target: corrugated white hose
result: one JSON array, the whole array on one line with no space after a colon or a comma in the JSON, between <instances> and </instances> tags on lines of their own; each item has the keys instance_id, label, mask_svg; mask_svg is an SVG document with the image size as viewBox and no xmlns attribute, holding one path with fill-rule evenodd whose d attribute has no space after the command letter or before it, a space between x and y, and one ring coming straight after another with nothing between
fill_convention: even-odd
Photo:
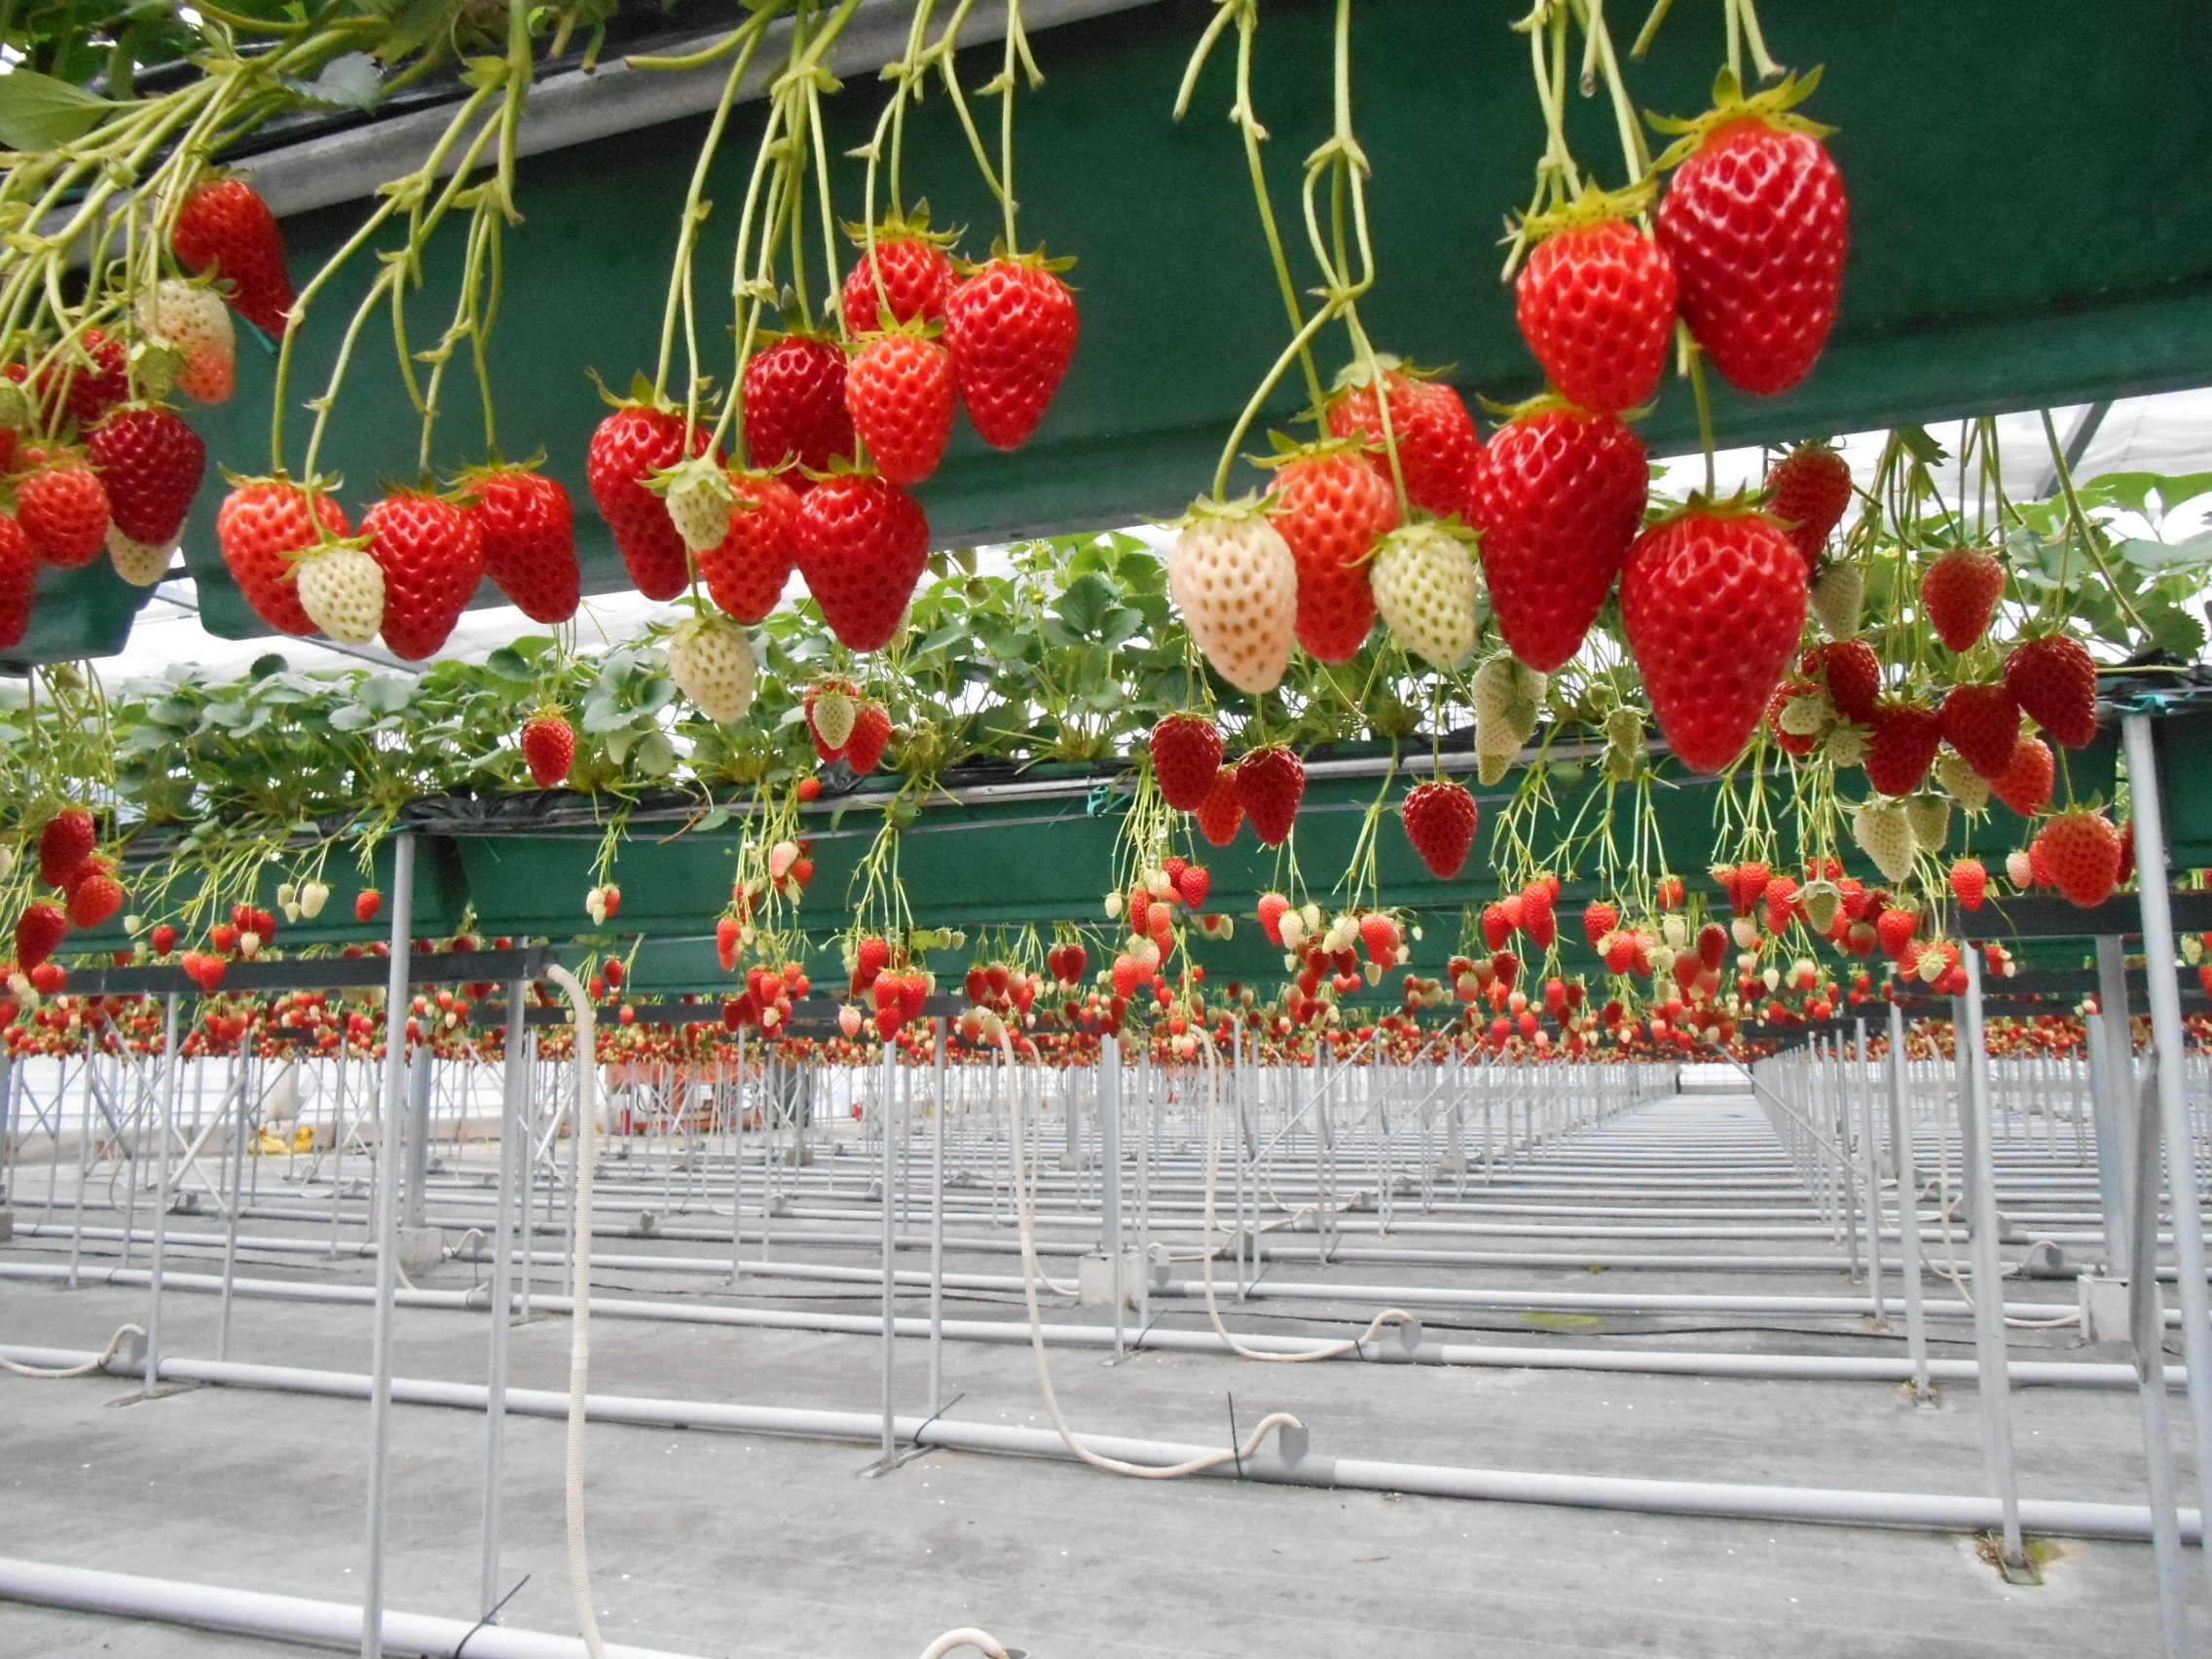
<instances>
[{"instance_id":1,"label":"corrugated white hose","mask_svg":"<svg viewBox=\"0 0 2212 1659\"><path fill-rule=\"evenodd\" d=\"M79 1365L57 1369L34 1367L0 1358L0 1368L14 1375L40 1380L65 1380L88 1376L102 1370L120 1349L127 1338L132 1335L144 1337L146 1332L136 1323L127 1323L119 1328L110 1339L106 1346L96 1358Z\"/></svg>"},{"instance_id":2,"label":"corrugated white hose","mask_svg":"<svg viewBox=\"0 0 2212 1659\"><path fill-rule=\"evenodd\" d=\"M1010 1113L1012 1178L1023 1266L1023 1287L1040 1387L1049 1413L1064 1444L1084 1462L1108 1472L1148 1479L1176 1479L1235 1462L1240 1466L1276 1428L1304 1426L1297 1418L1287 1413L1272 1413L1263 1419L1243 1445L1166 1466L1142 1465L1105 1456L1086 1446L1067 1423L1053 1389L1043 1336L1037 1282L1042 1275L1036 1252L1031 1203L1026 1181L1019 1082L1009 1038L1002 1029L1000 1042L1009 1076L1008 1104Z\"/></svg>"},{"instance_id":3,"label":"corrugated white hose","mask_svg":"<svg viewBox=\"0 0 2212 1659\"><path fill-rule=\"evenodd\" d=\"M924 1650L921 1659L938 1659L964 1646L977 1647L992 1659L1008 1659L1007 1649L994 1638L978 1629L964 1627L945 1632Z\"/></svg>"},{"instance_id":4,"label":"corrugated white hose","mask_svg":"<svg viewBox=\"0 0 2212 1659\"><path fill-rule=\"evenodd\" d=\"M1208 1080L1207 1153L1203 1220L1202 1280L1207 1310L1215 1330L1232 1351L1242 1358L1270 1363L1292 1364L1338 1358L1346 1353L1358 1351L1386 1325L1418 1325L1417 1316L1403 1309L1389 1309L1379 1313L1361 1336L1301 1353L1275 1353L1252 1349L1240 1344L1223 1323L1216 1301L1213 1269L1217 1249L1212 1240L1216 1226L1220 1136L1218 1121L1219 1095L1219 1066L1210 1033L1198 1031L1203 1051Z\"/></svg>"},{"instance_id":5,"label":"corrugated white hose","mask_svg":"<svg viewBox=\"0 0 2212 1659\"><path fill-rule=\"evenodd\" d=\"M592 1199L597 1152L597 1129L594 1086L596 1071L596 1016L585 987L561 964L548 964L546 975L563 992L571 1007L577 1073L577 1102L574 1131L579 1137L573 1247L571 1366L565 1474L568 1547L572 1593L580 1634L589 1659L607 1659L591 1595L585 1530L583 1461L588 1368Z\"/></svg>"}]
</instances>

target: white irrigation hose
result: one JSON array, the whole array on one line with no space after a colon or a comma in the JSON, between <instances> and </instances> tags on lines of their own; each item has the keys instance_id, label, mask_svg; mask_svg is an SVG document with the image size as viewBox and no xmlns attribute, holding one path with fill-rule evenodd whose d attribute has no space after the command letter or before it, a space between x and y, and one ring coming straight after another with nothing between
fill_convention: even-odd
<instances>
[{"instance_id":1,"label":"white irrigation hose","mask_svg":"<svg viewBox=\"0 0 2212 1659\"><path fill-rule=\"evenodd\" d=\"M564 966L549 963L546 975L569 998L573 1021L577 1090L574 1128L578 1144L572 1280L578 1291L571 1305L571 1337L565 1477L568 1546L572 1593L581 1637L590 1659L605 1659L605 1650L593 1604L586 1544L583 1484L590 1303L591 1209L598 1138L594 1086L596 1067L596 1016L585 987Z\"/></svg>"},{"instance_id":2,"label":"white irrigation hose","mask_svg":"<svg viewBox=\"0 0 2212 1659\"><path fill-rule=\"evenodd\" d=\"M1218 1250L1213 1241L1216 1224L1219 1154L1219 1065L1209 1033L1198 1032L1203 1048L1208 1083L1207 1132L1207 1157L1204 1186L1202 1273L1204 1298L1211 1322L1223 1342L1240 1358L1281 1364L1296 1364L1336 1358L1360 1350L1386 1325L1419 1325L1417 1317L1404 1309L1387 1309L1378 1314L1360 1337L1300 1353L1272 1353L1245 1346L1228 1330L1218 1310L1212 1267Z\"/></svg>"},{"instance_id":3,"label":"white irrigation hose","mask_svg":"<svg viewBox=\"0 0 2212 1659\"><path fill-rule=\"evenodd\" d=\"M1951 1282L1971 1312L1975 1307L1972 1290L1956 1260L1951 1221L1957 1198L1948 1198L1936 1206L1936 1216L1943 1248L1944 1265L1928 1264L1937 1276ZM1936 1116L1939 1196L1951 1194L1949 1155L1950 1136L1944 1123L1942 1102L1949 1098L1938 1078L1938 1107ZM2034 1330L2057 1329L2080 1324L2082 1317L2079 1308L2054 1318L2026 1318L2003 1314L2002 1321L2006 1327ZM2000 1271L1999 1278L2021 1276L2024 1262ZM1994 1183L1996 1176L1994 1156L1989 1158L1986 1178ZM1963 1143L1963 1116L1966 1106L1963 1096L1959 1103Z\"/></svg>"},{"instance_id":4,"label":"white irrigation hose","mask_svg":"<svg viewBox=\"0 0 2212 1659\"><path fill-rule=\"evenodd\" d=\"M1018 1077L1010 1041L1002 1029L1000 1043L1007 1067L1013 1192L1023 1263L1023 1286L1033 1350L1041 1390L1050 1415L1062 1441L1081 1460L1103 1471L1147 1479L1179 1479L1232 1463L1240 1466L1277 1427L1303 1427L1301 1420L1288 1413L1272 1413L1264 1418L1242 1445L1164 1466L1139 1464L1105 1456L1085 1446L1068 1424L1051 1382L1037 1288L1041 1273L1036 1254L1031 1201L1024 1173L1025 1160Z\"/></svg>"},{"instance_id":5,"label":"white irrigation hose","mask_svg":"<svg viewBox=\"0 0 2212 1659\"><path fill-rule=\"evenodd\" d=\"M101 1371L120 1349L128 1337L134 1335L144 1339L146 1332L136 1323L127 1323L117 1329L104 1349L94 1358L87 1362L58 1369L49 1369L30 1366L0 1357L0 1368L13 1375L41 1380L63 1380L83 1377Z\"/></svg>"},{"instance_id":6,"label":"white irrigation hose","mask_svg":"<svg viewBox=\"0 0 2212 1659\"><path fill-rule=\"evenodd\" d=\"M973 1646L982 1651L991 1659L1008 1659L1008 1651L996 1639L978 1629L963 1627L948 1631L937 1639L924 1650L921 1659L940 1659L961 1647Z\"/></svg>"}]
</instances>

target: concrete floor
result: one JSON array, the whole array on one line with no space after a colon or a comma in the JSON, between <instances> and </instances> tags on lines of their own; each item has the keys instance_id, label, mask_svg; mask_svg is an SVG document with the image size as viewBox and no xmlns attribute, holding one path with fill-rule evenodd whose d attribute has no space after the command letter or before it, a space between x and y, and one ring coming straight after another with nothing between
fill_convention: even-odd
<instances>
[{"instance_id":1,"label":"concrete floor","mask_svg":"<svg viewBox=\"0 0 2212 1659\"><path fill-rule=\"evenodd\" d=\"M1144 1483L1053 1463L933 1452L875 1481L864 1446L594 1425L587 1454L594 1587L608 1638L700 1655L911 1655L947 1626L975 1623L1045 1659L1131 1654L1448 1655L1880 1656L2146 1654L2159 1645L2149 1546L2063 1541L2040 1587L2008 1586L1959 1535L1684 1519L1200 1481ZM1064 1348L1051 1355L1063 1406L1078 1428L1216 1444L1272 1409L1297 1412L1320 1453L1489 1467L1951 1493L1984 1490L1976 1395L1961 1386L1927 1410L1886 1385L1334 1364L1267 1368L1210 1356L1145 1354L1117 1367ZM342 1601L358 1595L368 1415L357 1402L205 1387L130 1405L134 1383L0 1379L0 1487L12 1524L0 1553ZM599 1320L593 1323L593 1391L870 1411L877 1402L879 1347L873 1338ZM484 1417L403 1407L395 1415L388 1604L413 1611L474 1615ZM2038 1388L2012 1396L2024 1495L2141 1501L2143 1454L2133 1395ZM529 1574L504 1622L572 1632L563 1530L561 1424L519 1418L507 1422L505 1583ZM0 1604L0 1653L18 1659L96 1653L162 1659L280 1651L250 1642ZM240 1301L230 1357L357 1372L369 1364L369 1313L359 1307ZM0 1342L92 1348L144 1309L144 1291L0 1282ZM960 1345L946 1350L953 1418L1047 1424L1026 1347ZM485 1315L402 1309L395 1325L401 1376L482 1381ZM519 1386L566 1386L569 1324L545 1319L514 1332L511 1376ZM215 1300L175 1294L165 1304L170 1352L213 1354ZM1855 1352L1851 1337L1740 1332L1722 1346ZM1368 1270L1335 1277L1496 1285L1527 1274ZM712 1286L628 1271L602 1281L701 1299ZM924 1348L899 1348L903 1410L922 1402ZM243 1270L261 1276L366 1276L361 1262L326 1270L272 1261ZM60 1260L67 1246L18 1237L0 1260ZM1232 1323L1273 1331L1325 1328L1242 1311ZM798 1293L783 1306L866 1309L867 1302ZM1767 1292L1797 1283L1770 1273L1734 1275L1737 1288ZM474 1270L456 1262L424 1282L465 1287ZM970 1256L952 1266L1005 1273L1007 1259ZM1198 1329L1203 1309L1180 1309L1171 1322Z\"/></svg>"}]
</instances>

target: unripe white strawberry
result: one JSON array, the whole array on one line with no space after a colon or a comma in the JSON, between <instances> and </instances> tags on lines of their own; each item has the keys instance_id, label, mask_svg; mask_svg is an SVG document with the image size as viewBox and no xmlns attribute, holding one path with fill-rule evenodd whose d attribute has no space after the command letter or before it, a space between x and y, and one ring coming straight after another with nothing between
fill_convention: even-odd
<instances>
[{"instance_id":1,"label":"unripe white strawberry","mask_svg":"<svg viewBox=\"0 0 2212 1659\"><path fill-rule=\"evenodd\" d=\"M1487 785L1498 783L1532 735L1548 682L1545 675L1530 669L1508 654L1500 653L1485 661L1476 671L1472 682L1472 697L1476 719L1476 750L1482 781Z\"/></svg>"},{"instance_id":2,"label":"unripe white strawberry","mask_svg":"<svg viewBox=\"0 0 2212 1659\"><path fill-rule=\"evenodd\" d=\"M1825 694L1813 693L1791 697L1785 701L1780 712L1779 724L1784 733L1793 736L1814 736L1821 732L1834 718L1834 710Z\"/></svg>"},{"instance_id":3,"label":"unripe white strawberry","mask_svg":"<svg viewBox=\"0 0 2212 1659\"><path fill-rule=\"evenodd\" d=\"M1917 848L1934 853L1941 850L1947 838L1951 802L1942 794L1923 792L1907 797L1904 804Z\"/></svg>"},{"instance_id":4,"label":"unripe white strawberry","mask_svg":"<svg viewBox=\"0 0 2212 1659\"><path fill-rule=\"evenodd\" d=\"M1780 972L1770 965L1761 976L1761 979L1769 993L1775 991L1780 981Z\"/></svg>"},{"instance_id":5,"label":"unripe white strawberry","mask_svg":"<svg viewBox=\"0 0 2212 1659\"><path fill-rule=\"evenodd\" d=\"M1820 754L1838 769L1846 769L1862 763L1867 750L1867 733L1865 727L1848 722L1839 722L1830 727L1823 741Z\"/></svg>"},{"instance_id":6,"label":"unripe white strawberry","mask_svg":"<svg viewBox=\"0 0 2212 1659\"><path fill-rule=\"evenodd\" d=\"M1607 776L1616 782L1627 783L1635 781L1642 760L1644 749L1644 726L1641 712L1635 708L1623 706L1613 710L1604 719L1605 746L1601 763Z\"/></svg>"},{"instance_id":7,"label":"unripe white strawberry","mask_svg":"<svg viewBox=\"0 0 2212 1659\"><path fill-rule=\"evenodd\" d=\"M1249 502L1225 505L1202 500L1195 505L1169 559L1170 591L1191 635L1209 664L1235 688L1257 697L1274 689L1286 670L1295 638L1298 571L1290 546L1270 522Z\"/></svg>"},{"instance_id":8,"label":"unripe white strawberry","mask_svg":"<svg viewBox=\"0 0 2212 1659\"><path fill-rule=\"evenodd\" d=\"M1799 897L1808 921L1817 932L1826 934L1840 910L1842 898L1840 887L1825 878L1807 883L1800 891Z\"/></svg>"},{"instance_id":9,"label":"unripe white strawberry","mask_svg":"<svg viewBox=\"0 0 2212 1659\"><path fill-rule=\"evenodd\" d=\"M259 954L263 941L259 933L249 929L240 933L237 942L240 955L249 961L253 959Z\"/></svg>"},{"instance_id":10,"label":"unripe white strawberry","mask_svg":"<svg viewBox=\"0 0 2212 1659\"><path fill-rule=\"evenodd\" d=\"M309 880L301 886L298 901L300 910L305 917L312 920L318 916L326 904L330 892L328 885L320 880Z\"/></svg>"},{"instance_id":11,"label":"unripe white strawberry","mask_svg":"<svg viewBox=\"0 0 2212 1659\"><path fill-rule=\"evenodd\" d=\"M1951 965L1943 950L1931 946L1923 951L1917 970L1918 976L1924 983L1932 984L1945 973Z\"/></svg>"},{"instance_id":12,"label":"unripe white strawberry","mask_svg":"<svg viewBox=\"0 0 2212 1659\"><path fill-rule=\"evenodd\" d=\"M1369 567L1378 611L1407 651L1447 672L1461 667L1472 654L1477 629L1478 598L1476 565L1465 541L1433 522L1423 522L1404 526L1383 537Z\"/></svg>"},{"instance_id":13,"label":"unripe white strawberry","mask_svg":"<svg viewBox=\"0 0 2212 1659\"><path fill-rule=\"evenodd\" d=\"M376 637L384 618L386 592L384 571L374 557L360 546L339 543L304 557L295 568L301 607L325 636L340 644L360 646Z\"/></svg>"},{"instance_id":14,"label":"unripe white strawberry","mask_svg":"<svg viewBox=\"0 0 2212 1659\"><path fill-rule=\"evenodd\" d=\"M1886 879L1894 884L1902 883L1911 873L1917 845L1910 819L1902 803L1872 801L1860 808L1851 818L1854 839L1879 868Z\"/></svg>"},{"instance_id":15,"label":"unripe white strawberry","mask_svg":"<svg viewBox=\"0 0 2212 1659\"><path fill-rule=\"evenodd\" d=\"M2018 891L2025 893L2034 887L2033 860L2025 849L2014 849L2007 854L2006 865L2008 878Z\"/></svg>"},{"instance_id":16,"label":"unripe white strawberry","mask_svg":"<svg viewBox=\"0 0 2212 1659\"><path fill-rule=\"evenodd\" d=\"M1306 936L1307 930L1304 916L1294 909L1283 913L1277 921L1276 932L1285 947L1294 951Z\"/></svg>"},{"instance_id":17,"label":"unripe white strawberry","mask_svg":"<svg viewBox=\"0 0 2212 1659\"><path fill-rule=\"evenodd\" d=\"M743 719L751 708L755 689L755 662L752 647L743 628L732 619L719 613L694 617L681 624L667 645L668 666L676 685L713 720L726 724Z\"/></svg>"},{"instance_id":18,"label":"unripe white strawberry","mask_svg":"<svg viewBox=\"0 0 2212 1659\"><path fill-rule=\"evenodd\" d=\"M1992 793L1991 785L1965 758L1954 752L1946 750L1939 754L1935 764L1936 782L1958 806L1971 814L1978 814L1986 809Z\"/></svg>"},{"instance_id":19,"label":"unripe white strawberry","mask_svg":"<svg viewBox=\"0 0 2212 1659\"><path fill-rule=\"evenodd\" d=\"M1674 964L1679 953L1663 943L1650 947L1647 953L1655 981L1664 981L1671 975Z\"/></svg>"},{"instance_id":20,"label":"unripe white strawberry","mask_svg":"<svg viewBox=\"0 0 2212 1659\"><path fill-rule=\"evenodd\" d=\"M156 546L132 540L111 523L106 537L106 548L112 565L119 576L134 587L151 587L160 581L168 569L174 544Z\"/></svg>"},{"instance_id":21,"label":"unripe white strawberry","mask_svg":"<svg viewBox=\"0 0 2212 1659\"><path fill-rule=\"evenodd\" d=\"M1858 635L1862 616L1864 589L1863 573L1856 564L1840 559L1830 562L1812 582L1808 593L1811 608L1832 640L1841 641Z\"/></svg>"},{"instance_id":22,"label":"unripe white strawberry","mask_svg":"<svg viewBox=\"0 0 2212 1659\"><path fill-rule=\"evenodd\" d=\"M1660 918L1661 937L1668 945L1677 950L1686 946L1688 940L1688 919L1677 913L1669 912Z\"/></svg>"},{"instance_id":23,"label":"unripe white strawberry","mask_svg":"<svg viewBox=\"0 0 2212 1659\"><path fill-rule=\"evenodd\" d=\"M1734 916L1730 923L1731 938L1740 947L1747 950L1754 949L1760 938L1757 922L1751 915Z\"/></svg>"},{"instance_id":24,"label":"unripe white strawberry","mask_svg":"<svg viewBox=\"0 0 2212 1659\"><path fill-rule=\"evenodd\" d=\"M735 494L725 470L709 455L700 455L655 476L649 487L660 490L671 521L692 554L714 550L727 537L735 508Z\"/></svg>"},{"instance_id":25,"label":"unripe white strawberry","mask_svg":"<svg viewBox=\"0 0 2212 1659\"><path fill-rule=\"evenodd\" d=\"M228 400L235 388L235 332L228 304L204 283L169 277L139 294L138 309L139 325L153 347L175 354L174 386L200 403L214 405Z\"/></svg>"},{"instance_id":26,"label":"unripe white strawberry","mask_svg":"<svg viewBox=\"0 0 2212 1659\"><path fill-rule=\"evenodd\" d=\"M860 708L859 701L841 689L830 687L820 692L816 697L810 718L815 730L823 744L832 751L842 751L847 747L856 723Z\"/></svg>"}]
</instances>

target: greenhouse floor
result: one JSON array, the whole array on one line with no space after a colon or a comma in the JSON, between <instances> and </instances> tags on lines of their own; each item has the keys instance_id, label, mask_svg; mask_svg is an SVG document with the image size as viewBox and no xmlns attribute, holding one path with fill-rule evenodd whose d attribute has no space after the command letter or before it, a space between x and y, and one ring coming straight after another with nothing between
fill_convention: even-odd
<instances>
[{"instance_id":1,"label":"greenhouse floor","mask_svg":"<svg viewBox=\"0 0 2212 1659\"><path fill-rule=\"evenodd\" d=\"M943 1628L973 1623L1042 1659L1144 1653L1496 1655L2124 1655L2158 1648L2150 1546L2058 1539L2038 1586L2008 1585L1962 1534L1718 1520L1198 1480L1147 1483L1053 1462L931 1450L879 1480L863 1478L875 1454L862 1445L594 1423L587 1440L592 1570L607 1639L699 1655L913 1655ZM1112 1366L1091 1350L1051 1348L1052 1379L1078 1429L1215 1445L1275 1409L1299 1415L1317 1454L1508 1469L1948 1493L1985 1493L1975 1389L1959 1383L1923 1409L1891 1384L1346 1362L1270 1367L1194 1353L1145 1353ZM8 1499L7 1556L341 1602L358 1596L369 1415L356 1400L201 1386L136 1404L133 1382L0 1380L0 1492ZM592 1323L592 1392L867 1412L878 1405L880 1346L873 1337L604 1319ZM394 1413L388 1606L456 1617L475 1612L485 1417L474 1411L401 1406ZM2023 1496L2143 1501L2141 1424L2131 1390L2015 1387L2011 1401ZM561 1423L508 1418L502 1586L528 1576L502 1622L544 1632L573 1632L564 1537ZM140 1659L287 1651L237 1639L0 1603L0 1651L12 1659L99 1653ZM231 1359L358 1372L370 1363L365 1307L246 1298L234 1308ZM118 1324L144 1316L144 1290L0 1280L0 1342L96 1350ZM948 1419L1049 1426L1026 1346L947 1344ZM483 1313L401 1308L395 1323L398 1376L481 1382L487 1330ZM1865 1337L1741 1323L1730 1340L1675 1318L1667 1345L1798 1353L1865 1351ZM513 1331L510 1379L518 1388L565 1388L570 1322L543 1317ZM1566 1273L1438 1267L1328 1270L1331 1278L1466 1286L1568 1281ZM1749 1294L1847 1289L1837 1275L1705 1270L1664 1283ZM213 1354L217 1299L173 1293L165 1303L166 1352ZM600 1272L601 1294L726 1300L712 1280L624 1269ZM874 1290L750 1286L747 1302L848 1313L873 1310ZM364 1284L370 1264L308 1265L245 1250L241 1275ZM1722 1101L1675 1102L1636 1112L1603 1136L1721 1110ZM925 1345L898 1345L901 1410L922 1409ZM2014 1358L2118 1358L2041 1331L2025 1335ZM18 1234L0 1263L66 1262L68 1241ZM1229 1315L1243 1330L1343 1332L1245 1308ZM457 1260L424 1277L424 1288L466 1289L478 1270ZM1611 1321L1561 1337L1594 1346L1638 1339ZM1939 1357L1970 1355L1965 1321L1937 1325ZM1019 1316L1003 1299L953 1303L955 1317ZM1009 1272L1006 1256L953 1255L954 1270ZM1203 1330L1203 1306L1180 1305L1161 1322ZM2205 1584L2193 1556L2187 1588L2201 1617ZM1094 1324L1102 1310L1065 1309L1051 1318Z\"/></svg>"}]
</instances>

